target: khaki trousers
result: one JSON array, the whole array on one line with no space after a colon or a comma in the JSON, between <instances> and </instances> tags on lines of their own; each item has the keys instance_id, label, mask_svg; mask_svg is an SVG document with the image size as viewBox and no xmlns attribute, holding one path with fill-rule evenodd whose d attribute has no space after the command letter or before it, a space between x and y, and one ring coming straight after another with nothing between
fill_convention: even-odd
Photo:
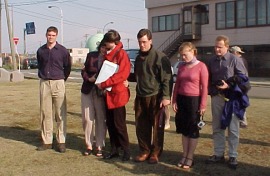
<instances>
[{"instance_id":1,"label":"khaki trousers","mask_svg":"<svg viewBox=\"0 0 270 176\"><path fill-rule=\"evenodd\" d=\"M95 88L92 88L92 89L89 94L81 94L81 101L82 121L83 127L85 135L85 139L86 147L90 149L93 149L92 144L93 146L94 136L95 136L96 143L96 147L101 147L105 146L105 140L107 127L106 126L106 114L104 97L98 96Z\"/></svg>"},{"instance_id":2,"label":"khaki trousers","mask_svg":"<svg viewBox=\"0 0 270 176\"><path fill-rule=\"evenodd\" d=\"M225 102L223 97L216 95L211 98L212 114L212 125L213 133L214 151L214 155L219 156L223 156L225 152L225 145L226 139L225 134L225 130L221 129L221 118ZM228 141L229 151L228 153L229 157L237 157L238 154L237 151L238 146L239 142L239 118L237 118L233 113L232 118L230 124L228 128Z\"/></svg>"},{"instance_id":3,"label":"khaki trousers","mask_svg":"<svg viewBox=\"0 0 270 176\"><path fill-rule=\"evenodd\" d=\"M44 144L52 144L53 140L53 119L55 119L57 128L56 137L57 142L60 143L65 143L66 139L66 104L65 89L65 85L64 80L42 80L41 78L40 83L40 111L41 129L41 133L42 139Z\"/></svg>"}]
</instances>

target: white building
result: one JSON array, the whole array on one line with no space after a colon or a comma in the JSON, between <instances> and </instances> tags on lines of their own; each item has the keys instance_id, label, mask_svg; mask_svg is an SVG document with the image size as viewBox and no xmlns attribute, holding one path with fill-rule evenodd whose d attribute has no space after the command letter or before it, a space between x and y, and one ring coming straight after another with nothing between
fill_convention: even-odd
<instances>
[{"instance_id":1,"label":"white building","mask_svg":"<svg viewBox=\"0 0 270 176\"><path fill-rule=\"evenodd\" d=\"M84 63L87 55L89 51L89 48L70 48L72 49L67 49L69 50L72 62L72 64L77 63Z\"/></svg>"},{"instance_id":2,"label":"white building","mask_svg":"<svg viewBox=\"0 0 270 176\"><path fill-rule=\"evenodd\" d=\"M270 0L165 0L145 0L145 5L148 10L148 27L153 33L153 45L160 50L166 53L171 58L172 62L177 59L177 50L181 43L185 41L191 41L197 46L199 54L198 58L206 62L214 53L214 46L215 38L219 35L225 35L229 37L231 46L237 45L241 47L245 53L243 56L247 59L249 67L249 76L261 76L263 77L270 76Z\"/></svg>"}]
</instances>

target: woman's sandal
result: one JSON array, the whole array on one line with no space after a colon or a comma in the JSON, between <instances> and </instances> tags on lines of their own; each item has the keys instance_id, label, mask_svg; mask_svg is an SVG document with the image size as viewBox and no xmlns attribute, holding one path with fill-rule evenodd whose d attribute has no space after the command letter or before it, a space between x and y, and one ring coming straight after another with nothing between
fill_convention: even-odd
<instances>
[{"instance_id":1,"label":"woman's sandal","mask_svg":"<svg viewBox=\"0 0 270 176\"><path fill-rule=\"evenodd\" d=\"M193 159L187 158L186 159L183 165L182 166L183 169L188 169L192 168L193 165L194 167L194 163ZM189 163L189 161L190 161L190 162Z\"/></svg>"},{"instance_id":2,"label":"woman's sandal","mask_svg":"<svg viewBox=\"0 0 270 176\"><path fill-rule=\"evenodd\" d=\"M93 151L94 150L88 149L82 154L85 156L91 155Z\"/></svg>"},{"instance_id":3,"label":"woman's sandal","mask_svg":"<svg viewBox=\"0 0 270 176\"><path fill-rule=\"evenodd\" d=\"M103 155L103 154L102 150L97 150L96 156L98 157L102 157Z\"/></svg>"},{"instance_id":4,"label":"woman's sandal","mask_svg":"<svg viewBox=\"0 0 270 176\"><path fill-rule=\"evenodd\" d=\"M182 159L178 162L177 166L180 167L181 167L185 164L186 158L187 157L182 157Z\"/></svg>"}]
</instances>

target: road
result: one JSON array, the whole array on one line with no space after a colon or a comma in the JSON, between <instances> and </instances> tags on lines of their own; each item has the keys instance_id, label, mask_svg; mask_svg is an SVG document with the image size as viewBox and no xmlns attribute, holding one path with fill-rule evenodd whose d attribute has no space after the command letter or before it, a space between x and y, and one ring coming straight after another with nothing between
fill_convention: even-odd
<instances>
[{"instance_id":1,"label":"road","mask_svg":"<svg viewBox=\"0 0 270 176\"><path fill-rule=\"evenodd\" d=\"M78 71L72 71L68 79L68 81L82 83L81 73ZM38 78L37 71L37 69L32 69L28 70L22 70L20 71L24 74L25 78Z\"/></svg>"},{"instance_id":2,"label":"road","mask_svg":"<svg viewBox=\"0 0 270 176\"><path fill-rule=\"evenodd\" d=\"M269 85L255 84L256 85L252 85L252 87L248 94L250 98L265 98L270 99L270 87ZM68 81L82 83L82 79L79 71L72 71L68 79ZM21 70L22 73L24 73L25 77L36 78L38 78L37 73L37 69L31 69L29 70ZM253 77L253 83L254 81L255 83L254 79Z\"/></svg>"}]
</instances>

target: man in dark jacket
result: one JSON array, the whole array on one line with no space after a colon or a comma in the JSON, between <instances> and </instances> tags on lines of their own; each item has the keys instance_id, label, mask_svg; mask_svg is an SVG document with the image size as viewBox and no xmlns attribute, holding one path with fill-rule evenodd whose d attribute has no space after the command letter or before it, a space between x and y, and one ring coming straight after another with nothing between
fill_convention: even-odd
<instances>
[{"instance_id":1,"label":"man in dark jacket","mask_svg":"<svg viewBox=\"0 0 270 176\"><path fill-rule=\"evenodd\" d=\"M152 35L149 29L142 29L138 32L137 37L140 49L139 54L136 59L135 64L135 74L137 82L136 90L135 109L136 133L141 153L135 157L135 161L142 162L148 159L150 164L155 164L159 162L158 158L163 150L165 117L164 116L164 107L170 104L170 82L172 73L171 72L171 66L169 60L165 54L160 52L156 50L152 47ZM163 115L158 115L163 112Z\"/></svg>"}]
</instances>

